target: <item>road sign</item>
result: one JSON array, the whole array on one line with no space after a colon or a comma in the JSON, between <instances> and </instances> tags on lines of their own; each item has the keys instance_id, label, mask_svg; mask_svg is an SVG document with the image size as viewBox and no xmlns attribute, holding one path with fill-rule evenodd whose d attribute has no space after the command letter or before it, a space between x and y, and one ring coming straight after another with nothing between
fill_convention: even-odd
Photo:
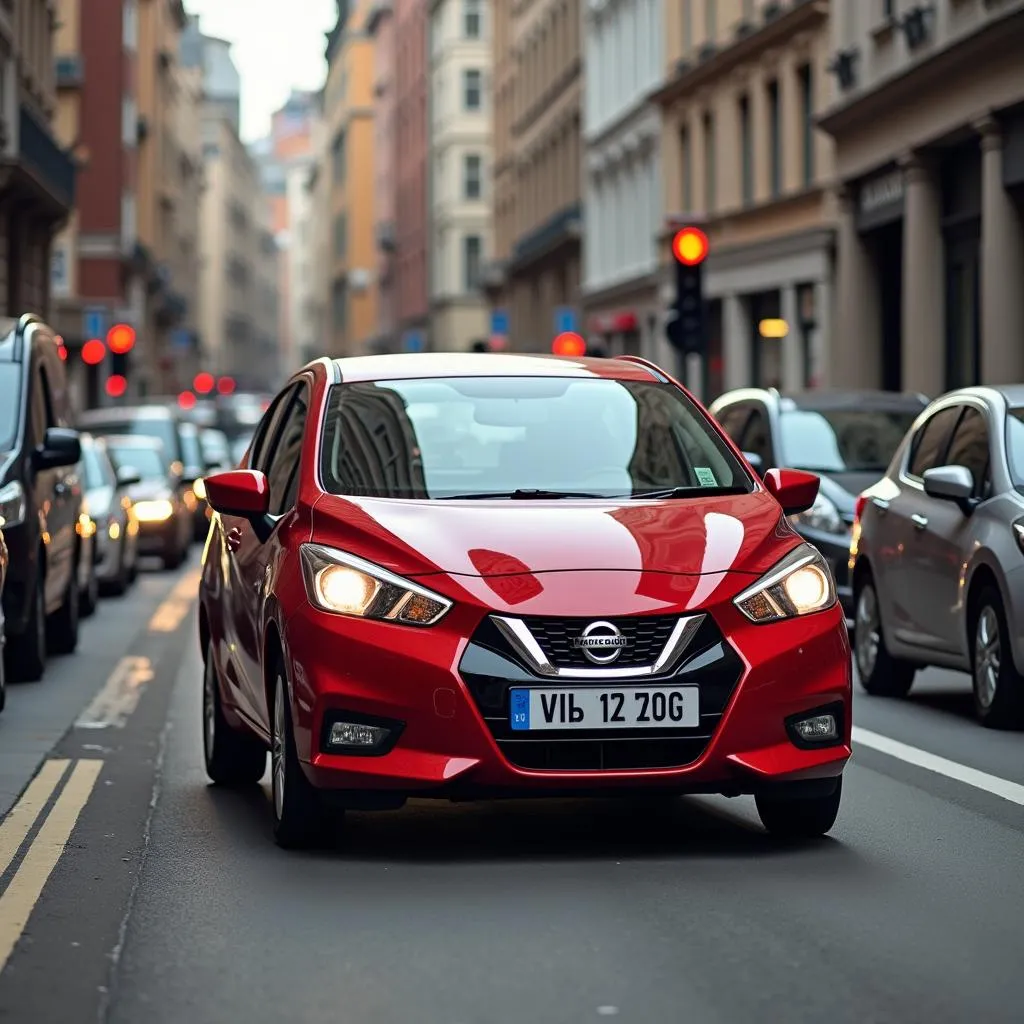
<instances>
[{"instance_id":1,"label":"road sign","mask_svg":"<svg viewBox=\"0 0 1024 1024\"><path fill-rule=\"evenodd\" d=\"M107 331L107 312L105 307L87 307L83 313L83 331L85 340L98 339L102 340L105 336Z\"/></svg>"},{"instance_id":2,"label":"road sign","mask_svg":"<svg viewBox=\"0 0 1024 1024\"><path fill-rule=\"evenodd\" d=\"M415 353L424 351L425 345L425 340L423 332L418 330L413 330L406 333L403 339L404 348L406 352Z\"/></svg>"},{"instance_id":3,"label":"road sign","mask_svg":"<svg viewBox=\"0 0 1024 1024\"><path fill-rule=\"evenodd\" d=\"M576 312L573 307L565 306L555 308L554 325L554 331L556 335L571 333L577 332L578 328Z\"/></svg>"},{"instance_id":4,"label":"road sign","mask_svg":"<svg viewBox=\"0 0 1024 1024\"><path fill-rule=\"evenodd\" d=\"M490 334L493 336L505 336L509 335L510 320L508 311L504 309L496 309L491 312L491 323Z\"/></svg>"}]
</instances>

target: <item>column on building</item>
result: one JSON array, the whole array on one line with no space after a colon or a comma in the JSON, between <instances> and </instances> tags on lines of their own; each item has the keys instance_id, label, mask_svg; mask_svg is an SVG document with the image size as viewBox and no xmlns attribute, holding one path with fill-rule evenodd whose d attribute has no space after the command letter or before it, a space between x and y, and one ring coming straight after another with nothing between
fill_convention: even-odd
<instances>
[{"instance_id":1,"label":"column on building","mask_svg":"<svg viewBox=\"0 0 1024 1024\"><path fill-rule=\"evenodd\" d=\"M751 118L753 193L754 201L761 204L771 198L770 179L771 161L770 120L764 72L758 67L751 75L748 82L748 100Z\"/></svg>"},{"instance_id":2,"label":"column on building","mask_svg":"<svg viewBox=\"0 0 1024 1024\"><path fill-rule=\"evenodd\" d=\"M803 113L795 57L791 52L785 51L781 54L778 71L779 102L781 119L782 189L784 193L797 192L803 185L803 179L801 154L803 150Z\"/></svg>"},{"instance_id":3,"label":"column on building","mask_svg":"<svg viewBox=\"0 0 1024 1024\"><path fill-rule=\"evenodd\" d=\"M808 347L809 377L807 383L809 387L820 387L823 382L827 358L835 323L834 313L835 293L830 279L826 277L814 284L814 301L815 319L814 326L809 330L807 342Z\"/></svg>"},{"instance_id":4,"label":"column on building","mask_svg":"<svg viewBox=\"0 0 1024 1024\"><path fill-rule=\"evenodd\" d=\"M781 290L781 315L789 329L781 344L781 372L782 390L789 392L803 390L805 383L803 345L800 328L800 316L796 284L788 283Z\"/></svg>"},{"instance_id":5,"label":"column on building","mask_svg":"<svg viewBox=\"0 0 1024 1024\"><path fill-rule=\"evenodd\" d=\"M941 222L941 186L936 163L925 154L912 154L903 160L905 179L905 206L903 266L902 349L902 385L904 390L918 391L931 396L938 396L945 389L945 304L941 298L945 293L945 253Z\"/></svg>"},{"instance_id":6,"label":"column on building","mask_svg":"<svg viewBox=\"0 0 1024 1024\"><path fill-rule=\"evenodd\" d=\"M1001 127L994 119L988 118L976 126L981 135L982 159L981 340L981 380L986 383L997 384L1024 381L1024 224L1003 183L1003 139Z\"/></svg>"},{"instance_id":7,"label":"column on building","mask_svg":"<svg viewBox=\"0 0 1024 1024\"><path fill-rule=\"evenodd\" d=\"M752 374L751 332L749 316L744 301L739 295L731 294L723 298L723 339L722 343L723 363L723 387L727 391L750 386Z\"/></svg>"},{"instance_id":8,"label":"column on building","mask_svg":"<svg viewBox=\"0 0 1024 1024\"><path fill-rule=\"evenodd\" d=\"M882 360L878 284L869 253L858 230L854 195L847 187L839 191L836 243L837 287L836 307L837 322L828 339L828 357L826 365L822 367L822 383L852 389L877 387L882 378Z\"/></svg>"}]
</instances>

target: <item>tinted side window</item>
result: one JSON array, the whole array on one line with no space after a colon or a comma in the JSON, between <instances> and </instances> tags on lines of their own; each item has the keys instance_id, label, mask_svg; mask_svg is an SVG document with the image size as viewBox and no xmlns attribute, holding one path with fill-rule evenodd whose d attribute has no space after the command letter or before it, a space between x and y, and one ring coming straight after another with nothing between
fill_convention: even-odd
<instances>
[{"instance_id":1,"label":"tinted side window","mask_svg":"<svg viewBox=\"0 0 1024 1024\"><path fill-rule=\"evenodd\" d=\"M268 448L268 444L273 438L282 415L286 412L290 401L296 389L292 386L283 391L272 403L258 425L254 437L247 468L266 472L266 465L270 458L272 453Z\"/></svg>"},{"instance_id":2,"label":"tinted side window","mask_svg":"<svg viewBox=\"0 0 1024 1024\"><path fill-rule=\"evenodd\" d=\"M266 471L270 490L270 514L282 515L293 506L297 496L300 460L308 411L308 405L304 390L299 388L276 435L269 463Z\"/></svg>"},{"instance_id":3,"label":"tinted side window","mask_svg":"<svg viewBox=\"0 0 1024 1024\"><path fill-rule=\"evenodd\" d=\"M937 413L927 420L914 437L908 471L912 476L921 477L926 470L945 464L945 455L950 437L961 411L961 407L951 407Z\"/></svg>"},{"instance_id":4,"label":"tinted side window","mask_svg":"<svg viewBox=\"0 0 1024 1024\"><path fill-rule=\"evenodd\" d=\"M725 408L717 417L720 424L725 432L733 442L739 445L748 417L750 411L749 406L741 405L735 405Z\"/></svg>"},{"instance_id":5,"label":"tinted side window","mask_svg":"<svg viewBox=\"0 0 1024 1024\"><path fill-rule=\"evenodd\" d=\"M743 433L740 446L743 451L758 455L762 461L761 470L765 471L773 466L769 421L765 410L758 406L754 406Z\"/></svg>"},{"instance_id":6,"label":"tinted side window","mask_svg":"<svg viewBox=\"0 0 1024 1024\"><path fill-rule=\"evenodd\" d=\"M966 407L949 445L949 452L945 460L946 464L964 466L971 471L974 481L974 491L976 498L984 496L989 478L990 451L987 425L983 413L974 407Z\"/></svg>"}]
</instances>

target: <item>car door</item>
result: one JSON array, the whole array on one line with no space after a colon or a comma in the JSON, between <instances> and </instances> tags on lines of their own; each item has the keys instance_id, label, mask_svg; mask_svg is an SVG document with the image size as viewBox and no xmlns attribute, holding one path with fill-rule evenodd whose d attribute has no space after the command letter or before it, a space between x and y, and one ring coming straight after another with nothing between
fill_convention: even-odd
<instances>
[{"instance_id":1,"label":"car door","mask_svg":"<svg viewBox=\"0 0 1024 1024\"><path fill-rule=\"evenodd\" d=\"M964 640L960 626L964 593L960 582L972 548L972 519L957 503L927 495L922 491L918 499L914 529L905 549L908 585L917 598L910 606L913 632L931 649L963 654ZM971 403L958 407L959 416L941 465L958 465L970 469L974 482L973 498L980 502L990 497L992 487L990 430L984 407Z\"/></svg>"},{"instance_id":2,"label":"car door","mask_svg":"<svg viewBox=\"0 0 1024 1024\"><path fill-rule=\"evenodd\" d=\"M239 689L237 695L240 709L257 723L264 719L264 704L260 652L262 641L261 616L265 593L270 545L259 537L249 520L233 517L225 523L232 578L232 602L231 615L236 637L235 655L239 672ZM286 426L290 425L299 385L295 384L286 390L268 413L268 428L250 462L250 468L265 474L271 487L271 510L275 505L273 485L275 466L282 467L279 448Z\"/></svg>"},{"instance_id":3,"label":"car door","mask_svg":"<svg viewBox=\"0 0 1024 1024\"><path fill-rule=\"evenodd\" d=\"M874 550L879 553L872 565L875 576L883 624L895 643L917 647L927 644L931 631L922 632L921 595L919 591L923 552L920 535L927 525L932 500L924 493L922 477L925 471L945 464L946 453L961 411L960 405L942 406L922 423L911 442L906 462L897 479L898 491L889 501L871 498L875 507Z\"/></svg>"}]
</instances>

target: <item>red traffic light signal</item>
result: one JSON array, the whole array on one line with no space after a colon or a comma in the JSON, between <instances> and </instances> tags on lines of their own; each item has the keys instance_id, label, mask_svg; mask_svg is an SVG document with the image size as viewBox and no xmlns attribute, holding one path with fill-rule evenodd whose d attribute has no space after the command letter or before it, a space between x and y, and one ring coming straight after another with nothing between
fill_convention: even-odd
<instances>
[{"instance_id":1,"label":"red traffic light signal","mask_svg":"<svg viewBox=\"0 0 1024 1024\"><path fill-rule=\"evenodd\" d=\"M106 355L106 347L103 342L97 339L91 339L84 343L81 350L81 357L83 362L88 365L93 366L99 365L104 359Z\"/></svg>"},{"instance_id":2,"label":"red traffic light signal","mask_svg":"<svg viewBox=\"0 0 1024 1024\"><path fill-rule=\"evenodd\" d=\"M107 335L107 344L111 352L117 355L122 355L127 353L134 347L136 339L136 332L131 325L121 323L111 327Z\"/></svg>"},{"instance_id":3,"label":"red traffic light signal","mask_svg":"<svg viewBox=\"0 0 1024 1024\"><path fill-rule=\"evenodd\" d=\"M702 263L708 255L709 245L707 235L697 227L688 226L679 230L673 238L672 247L673 256L680 263L686 266L696 266Z\"/></svg>"},{"instance_id":4,"label":"red traffic light signal","mask_svg":"<svg viewBox=\"0 0 1024 1024\"><path fill-rule=\"evenodd\" d=\"M205 395L210 393L213 389L215 385L215 381L213 375L205 371L197 374L194 379L193 384L194 390L199 394Z\"/></svg>"},{"instance_id":5,"label":"red traffic light signal","mask_svg":"<svg viewBox=\"0 0 1024 1024\"><path fill-rule=\"evenodd\" d=\"M197 403L196 395L190 391L182 391L178 397L178 404L183 409L191 409L195 407Z\"/></svg>"},{"instance_id":6,"label":"red traffic light signal","mask_svg":"<svg viewBox=\"0 0 1024 1024\"><path fill-rule=\"evenodd\" d=\"M219 394L224 395L230 395L235 391L236 383L232 377L228 376L221 376L217 382L217 389Z\"/></svg>"},{"instance_id":7,"label":"red traffic light signal","mask_svg":"<svg viewBox=\"0 0 1024 1024\"><path fill-rule=\"evenodd\" d=\"M563 332L556 336L552 344L552 351L554 355L574 357L583 357L586 353L587 347L585 339L580 335L574 332Z\"/></svg>"},{"instance_id":8,"label":"red traffic light signal","mask_svg":"<svg viewBox=\"0 0 1024 1024\"><path fill-rule=\"evenodd\" d=\"M127 379L122 375L118 374L114 374L107 378L105 387L107 394L112 397L122 397L125 393L127 389Z\"/></svg>"}]
</instances>

